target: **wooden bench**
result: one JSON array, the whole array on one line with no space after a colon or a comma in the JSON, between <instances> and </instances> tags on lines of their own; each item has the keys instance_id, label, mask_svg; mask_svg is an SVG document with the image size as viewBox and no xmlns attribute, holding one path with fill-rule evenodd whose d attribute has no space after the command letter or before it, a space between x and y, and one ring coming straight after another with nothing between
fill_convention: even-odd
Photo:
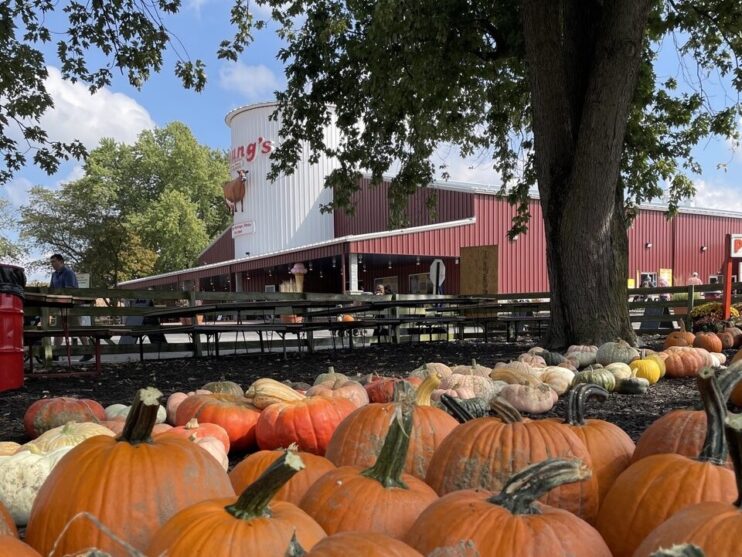
<instances>
[{"instance_id":1,"label":"wooden bench","mask_svg":"<svg viewBox=\"0 0 742 557\"><path fill-rule=\"evenodd\" d=\"M128 330L115 328L75 327L61 329L57 328L51 329L24 329L24 345L29 348L29 372L33 373L34 360L33 347L38 344L45 338L65 337L66 342L68 366L71 365L70 356L70 339L78 337L83 338L87 337L94 339L94 346L95 368L94 375L100 375L101 369L101 354L100 345L101 339L109 339L114 336L123 335L128 334ZM48 376L55 376L70 375L72 374L52 373ZM75 372L74 375L86 374L91 374L91 372ZM38 376L41 374L34 374Z\"/></svg>"}]
</instances>

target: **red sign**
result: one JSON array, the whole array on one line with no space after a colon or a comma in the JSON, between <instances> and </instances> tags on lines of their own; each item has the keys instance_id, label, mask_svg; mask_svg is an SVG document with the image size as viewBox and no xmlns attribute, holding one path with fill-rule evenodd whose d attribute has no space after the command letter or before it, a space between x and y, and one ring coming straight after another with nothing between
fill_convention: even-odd
<instances>
[{"instance_id":1,"label":"red sign","mask_svg":"<svg viewBox=\"0 0 742 557\"><path fill-rule=\"evenodd\" d=\"M742 258L742 235L736 234L731 234L731 258Z\"/></svg>"},{"instance_id":2,"label":"red sign","mask_svg":"<svg viewBox=\"0 0 742 557\"><path fill-rule=\"evenodd\" d=\"M235 147L230 151L230 164L238 162L252 162L259 155L266 155L273 151L274 145L272 141L258 136L257 140L246 144Z\"/></svg>"},{"instance_id":3,"label":"red sign","mask_svg":"<svg viewBox=\"0 0 742 557\"><path fill-rule=\"evenodd\" d=\"M251 234L255 234L255 224L254 220L251 220L239 223L235 223L232 228L232 238L244 235Z\"/></svg>"}]
</instances>

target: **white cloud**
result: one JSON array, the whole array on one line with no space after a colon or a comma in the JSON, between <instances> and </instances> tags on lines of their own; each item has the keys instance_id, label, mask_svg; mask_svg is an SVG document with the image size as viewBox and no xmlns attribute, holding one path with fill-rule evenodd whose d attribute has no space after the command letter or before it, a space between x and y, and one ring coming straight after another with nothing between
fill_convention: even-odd
<instances>
[{"instance_id":1,"label":"white cloud","mask_svg":"<svg viewBox=\"0 0 742 557\"><path fill-rule=\"evenodd\" d=\"M7 197L11 204L16 207L27 204L29 200L29 191L35 184L28 179L22 176L18 176L5 186L4 190ZM84 170L82 166L78 164L71 168L65 176L56 180L49 188L52 189L58 189L62 184L80 179L84 176Z\"/></svg>"},{"instance_id":2,"label":"white cloud","mask_svg":"<svg viewBox=\"0 0 742 557\"><path fill-rule=\"evenodd\" d=\"M29 191L33 186L33 182L21 176L15 178L5 186L4 190L8 199L13 206L18 207L28 202Z\"/></svg>"},{"instance_id":3,"label":"white cloud","mask_svg":"<svg viewBox=\"0 0 742 557\"><path fill-rule=\"evenodd\" d=\"M239 62L222 65L219 72L219 82L221 87L227 90L239 92L249 101L258 101L272 99L275 91L282 88L282 84L273 71L265 65L249 66Z\"/></svg>"},{"instance_id":4,"label":"white cloud","mask_svg":"<svg viewBox=\"0 0 742 557\"><path fill-rule=\"evenodd\" d=\"M54 108L48 111L42 116L40 124L48 133L50 139L60 141L70 141L77 138L89 149L95 148L103 137L108 137L122 143L134 143L140 131L153 128L155 124L147 110L133 99L122 93L116 93L107 88L101 89L92 95L84 84L71 82L63 79L59 70L53 67L48 67L49 75L45 83L47 90L54 100Z\"/></svg>"},{"instance_id":5,"label":"white cloud","mask_svg":"<svg viewBox=\"0 0 742 557\"><path fill-rule=\"evenodd\" d=\"M702 180L695 181L696 194L690 204L691 206L699 208L717 209L738 212L742 212L742 196L740 196L740 188L723 185L710 184Z\"/></svg>"},{"instance_id":6,"label":"white cloud","mask_svg":"<svg viewBox=\"0 0 742 557\"><path fill-rule=\"evenodd\" d=\"M482 185L493 188L498 188L501 184L500 176L493 168L492 154L487 151L465 158L461 156L458 147L448 144L441 144L430 159L437 167L435 178L439 179L447 172L450 181ZM446 168L437 168L445 164Z\"/></svg>"}]
</instances>

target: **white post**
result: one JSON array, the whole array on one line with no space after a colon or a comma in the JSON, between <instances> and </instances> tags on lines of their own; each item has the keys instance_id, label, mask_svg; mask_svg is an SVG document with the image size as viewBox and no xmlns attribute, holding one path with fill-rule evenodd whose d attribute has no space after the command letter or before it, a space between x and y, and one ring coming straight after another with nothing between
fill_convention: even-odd
<instances>
[{"instance_id":1,"label":"white post","mask_svg":"<svg viewBox=\"0 0 742 557\"><path fill-rule=\"evenodd\" d=\"M349 293L353 294L359 292L358 283L358 258L357 254L351 253L349 256Z\"/></svg>"}]
</instances>

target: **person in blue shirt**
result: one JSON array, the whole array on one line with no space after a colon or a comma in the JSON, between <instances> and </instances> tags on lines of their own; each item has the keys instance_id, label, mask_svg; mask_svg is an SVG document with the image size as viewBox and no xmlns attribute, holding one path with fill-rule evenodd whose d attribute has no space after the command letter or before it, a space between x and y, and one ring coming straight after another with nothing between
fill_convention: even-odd
<instances>
[{"instance_id":1,"label":"person in blue shirt","mask_svg":"<svg viewBox=\"0 0 742 557\"><path fill-rule=\"evenodd\" d=\"M50 261L51 265L54 270L49 284L50 288L79 288L76 275L74 271L65 265L63 255L56 253L51 256ZM88 361L92 359L92 354L85 354L80 361ZM80 337L81 344L88 345L88 337ZM59 337L55 337L55 345L61 345L63 340ZM80 325L80 320L76 319L73 321L69 324ZM53 358L57 360L58 356Z\"/></svg>"},{"instance_id":2,"label":"person in blue shirt","mask_svg":"<svg viewBox=\"0 0 742 557\"><path fill-rule=\"evenodd\" d=\"M54 270L52 274L49 286L51 288L78 288L78 283L76 275L73 270L66 266L62 254L54 253L50 259L51 265Z\"/></svg>"}]
</instances>

